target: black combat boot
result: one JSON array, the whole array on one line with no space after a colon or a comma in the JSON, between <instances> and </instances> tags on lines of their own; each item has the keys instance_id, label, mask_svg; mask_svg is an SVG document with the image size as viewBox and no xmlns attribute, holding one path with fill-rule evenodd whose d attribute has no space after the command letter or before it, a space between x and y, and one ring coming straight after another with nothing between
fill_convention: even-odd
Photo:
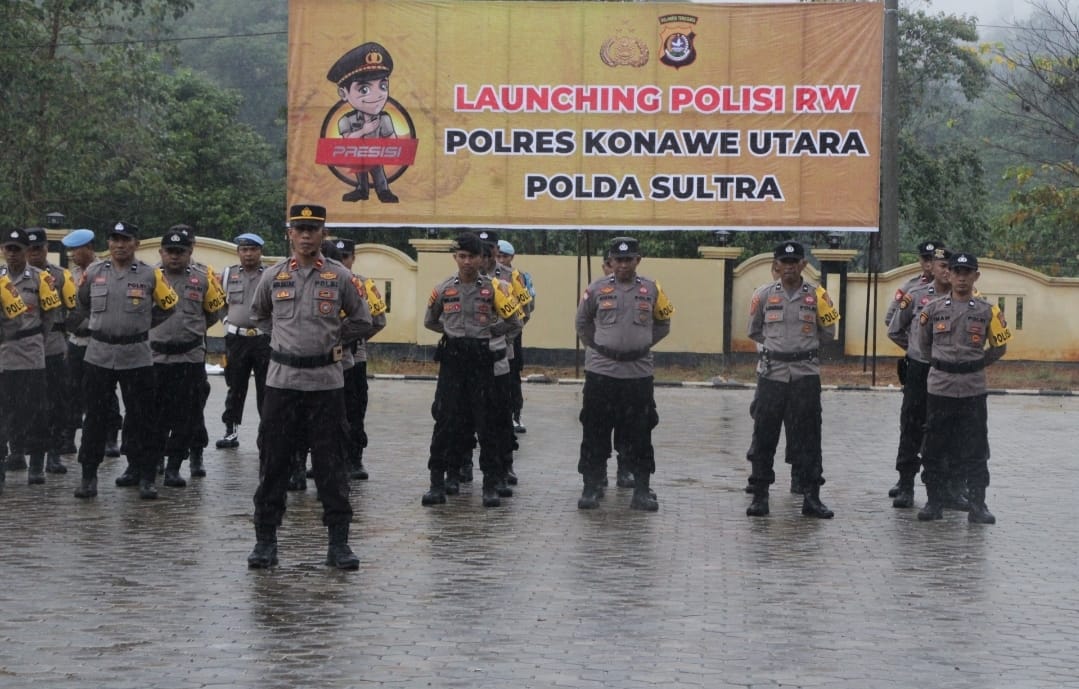
<instances>
[{"instance_id":1,"label":"black combat boot","mask_svg":"<svg viewBox=\"0 0 1079 689\"><path fill-rule=\"evenodd\" d=\"M495 490L499 497L503 498L512 497L514 493L513 489L509 486L505 476L504 475L499 477L495 484Z\"/></svg>"},{"instance_id":2,"label":"black combat boot","mask_svg":"<svg viewBox=\"0 0 1079 689\"><path fill-rule=\"evenodd\" d=\"M45 472L53 474L66 474L68 470L61 460L60 452L48 452L46 455L46 459Z\"/></svg>"},{"instance_id":3,"label":"black combat boot","mask_svg":"<svg viewBox=\"0 0 1079 689\"><path fill-rule=\"evenodd\" d=\"M191 448L189 455L189 468L191 477L206 477L207 473L204 466L204 454L202 448Z\"/></svg>"},{"instance_id":4,"label":"black combat boot","mask_svg":"<svg viewBox=\"0 0 1079 689\"><path fill-rule=\"evenodd\" d=\"M804 495L806 492L806 486L802 480L800 472L796 468L792 467L789 492L792 494Z\"/></svg>"},{"instance_id":5,"label":"black combat boot","mask_svg":"<svg viewBox=\"0 0 1079 689\"><path fill-rule=\"evenodd\" d=\"M348 540L350 525L346 524L335 524L328 527L329 538L326 565L344 570L355 570L359 568L359 559L348 545Z\"/></svg>"},{"instance_id":6,"label":"black combat boot","mask_svg":"<svg viewBox=\"0 0 1079 689\"><path fill-rule=\"evenodd\" d=\"M27 479L28 485L37 485L45 483L45 475L44 470L45 460L44 453L36 452L30 454L29 459Z\"/></svg>"},{"instance_id":7,"label":"black combat boot","mask_svg":"<svg viewBox=\"0 0 1079 689\"><path fill-rule=\"evenodd\" d=\"M639 471L634 474L634 490L630 505L630 509L645 511L658 511L658 502L654 493L650 488L650 476L649 472Z\"/></svg>"},{"instance_id":8,"label":"black combat boot","mask_svg":"<svg viewBox=\"0 0 1079 689\"><path fill-rule=\"evenodd\" d=\"M770 513L769 504L769 490L767 486L760 487L754 486L753 499L746 511L747 516L756 517L766 516Z\"/></svg>"},{"instance_id":9,"label":"black combat boot","mask_svg":"<svg viewBox=\"0 0 1079 689\"><path fill-rule=\"evenodd\" d=\"M511 450L503 460L503 465L505 468L505 481L509 486L518 485L518 478L513 469L513 454Z\"/></svg>"},{"instance_id":10,"label":"black combat boot","mask_svg":"<svg viewBox=\"0 0 1079 689\"><path fill-rule=\"evenodd\" d=\"M445 473L444 491L447 496L460 494L460 485L459 472L452 470Z\"/></svg>"},{"instance_id":11,"label":"black combat boot","mask_svg":"<svg viewBox=\"0 0 1079 689\"><path fill-rule=\"evenodd\" d=\"M967 512L971 509L971 502L967 494L966 482L960 478L952 478L945 484L946 488L943 504L944 509Z\"/></svg>"},{"instance_id":12,"label":"black combat boot","mask_svg":"<svg viewBox=\"0 0 1079 689\"><path fill-rule=\"evenodd\" d=\"M113 432L107 439L104 453L105 457L116 458L121 456L121 449L117 441L118 432Z\"/></svg>"},{"instance_id":13,"label":"black combat boot","mask_svg":"<svg viewBox=\"0 0 1079 689\"><path fill-rule=\"evenodd\" d=\"M801 513L806 516L811 516L822 519L830 519L834 517L834 512L821 502L819 495L820 486L818 485L808 487L804 495Z\"/></svg>"},{"instance_id":14,"label":"black combat boot","mask_svg":"<svg viewBox=\"0 0 1079 689\"><path fill-rule=\"evenodd\" d=\"M129 461L127 466L122 474L114 480L117 487L132 487L139 484L139 474Z\"/></svg>"},{"instance_id":15,"label":"black combat boot","mask_svg":"<svg viewBox=\"0 0 1079 689\"><path fill-rule=\"evenodd\" d=\"M369 475L364 466L362 456L356 456L350 463L350 478L356 480L369 480Z\"/></svg>"},{"instance_id":16,"label":"black combat boot","mask_svg":"<svg viewBox=\"0 0 1079 689\"><path fill-rule=\"evenodd\" d=\"M238 435L239 429L238 424L226 423L226 429L223 437L215 442L216 449L230 449L239 447Z\"/></svg>"},{"instance_id":17,"label":"black combat boot","mask_svg":"<svg viewBox=\"0 0 1079 689\"><path fill-rule=\"evenodd\" d=\"M619 466L616 472L616 486L620 488L630 488L635 487L635 478L633 472L627 468Z\"/></svg>"},{"instance_id":18,"label":"black combat boot","mask_svg":"<svg viewBox=\"0 0 1079 689\"><path fill-rule=\"evenodd\" d=\"M988 509L985 502L985 488L971 488L970 495L968 517L968 522L980 524L995 524L996 520L995 517Z\"/></svg>"},{"instance_id":19,"label":"black combat boot","mask_svg":"<svg viewBox=\"0 0 1079 689\"><path fill-rule=\"evenodd\" d=\"M912 508L914 504L914 477L903 476L897 485L899 488L892 502L894 508Z\"/></svg>"},{"instance_id":20,"label":"black combat boot","mask_svg":"<svg viewBox=\"0 0 1079 689\"><path fill-rule=\"evenodd\" d=\"M158 492L153 479L143 479L139 481L139 498L145 500L152 500L158 498Z\"/></svg>"},{"instance_id":21,"label":"black combat boot","mask_svg":"<svg viewBox=\"0 0 1079 689\"><path fill-rule=\"evenodd\" d=\"M501 505L501 501L497 486L499 481L495 476L485 473L483 477L482 496L482 503L484 507L497 507Z\"/></svg>"},{"instance_id":22,"label":"black combat boot","mask_svg":"<svg viewBox=\"0 0 1079 689\"><path fill-rule=\"evenodd\" d=\"M293 456L290 475L287 487L288 491L304 491L307 489L306 474L306 452L302 453L297 453Z\"/></svg>"},{"instance_id":23,"label":"black combat boot","mask_svg":"<svg viewBox=\"0 0 1079 689\"><path fill-rule=\"evenodd\" d=\"M901 481L895 484L889 489L888 493L888 497L893 498L897 497L901 489Z\"/></svg>"},{"instance_id":24,"label":"black combat boot","mask_svg":"<svg viewBox=\"0 0 1079 689\"><path fill-rule=\"evenodd\" d=\"M186 487L187 481L180 476L180 469L185 456L181 454L179 455L169 455L164 473L163 485L170 487Z\"/></svg>"},{"instance_id":25,"label":"black combat boot","mask_svg":"<svg viewBox=\"0 0 1079 689\"><path fill-rule=\"evenodd\" d=\"M467 463L460 466L459 471L459 479L461 483L469 483L474 480L473 471L473 466L471 458L470 458Z\"/></svg>"},{"instance_id":26,"label":"black combat boot","mask_svg":"<svg viewBox=\"0 0 1079 689\"><path fill-rule=\"evenodd\" d=\"M73 493L76 498L86 499L96 497L97 493L97 470L96 466L82 465L82 473L80 485Z\"/></svg>"},{"instance_id":27,"label":"black combat boot","mask_svg":"<svg viewBox=\"0 0 1079 689\"><path fill-rule=\"evenodd\" d=\"M601 495L601 489L598 483L585 479L581 496L577 502L578 509L594 509L598 508Z\"/></svg>"},{"instance_id":28,"label":"black combat boot","mask_svg":"<svg viewBox=\"0 0 1079 689\"><path fill-rule=\"evenodd\" d=\"M429 506L441 504L445 504L446 500L446 481L444 472L432 470L430 473L431 478L430 488L422 497L421 504L425 506Z\"/></svg>"},{"instance_id":29,"label":"black combat boot","mask_svg":"<svg viewBox=\"0 0 1079 689\"><path fill-rule=\"evenodd\" d=\"M931 521L943 519L944 503L940 496L941 490L946 490L946 486L938 486L933 482L926 482L927 502L917 514L917 519L921 521Z\"/></svg>"},{"instance_id":30,"label":"black combat boot","mask_svg":"<svg viewBox=\"0 0 1079 689\"><path fill-rule=\"evenodd\" d=\"M265 569L278 564L277 541L277 527L273 525L256 525L256 535L257 541L253 550L247 558L248 567L252 569Z\"/></svg>"}]
</instances>

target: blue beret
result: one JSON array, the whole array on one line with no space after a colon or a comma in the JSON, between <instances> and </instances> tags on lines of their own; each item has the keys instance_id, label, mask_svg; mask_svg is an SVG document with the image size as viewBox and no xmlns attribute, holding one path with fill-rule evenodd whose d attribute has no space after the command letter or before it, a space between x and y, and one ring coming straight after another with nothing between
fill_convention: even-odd
<instances>
[{"instance_id":1,"label":"blue beret","mask_svg":"<svg viewBox=\"0 0 1079 689\"><path fill-rule=\"evenodd\" d=\"M257 246L261 247L264 246L264 241L258 234L252 233L244 233L235 237L234 242L239 246Z\"/></svg>"},{"instance_id":2,"label":"blue beret","mask_svg":"<svg viewBox=\"0 0 1079 689\"><path fill-rule=\"evenodd\" d=\"M512 244L505 240L498 240L499 251L504 254L511 255L515 255L515 250Z\"/></svg>"},{"instance_id":3,"label":"blue beret","mask_svg":"<svg viewBox=\"0 0 1079 689\"><path fill-rule=\"evenodd\" d=\"M95 237L93 231L86 229L76 229L71 232L61 239L61 243L68 248L76 248L92 244Z\"/></svg>"}]
</instances>

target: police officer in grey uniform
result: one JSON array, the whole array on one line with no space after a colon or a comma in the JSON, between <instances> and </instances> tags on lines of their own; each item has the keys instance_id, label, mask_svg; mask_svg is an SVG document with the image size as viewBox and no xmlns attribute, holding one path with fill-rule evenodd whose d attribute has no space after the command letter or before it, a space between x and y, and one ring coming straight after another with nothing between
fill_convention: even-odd
<instances>
[{"instance_id":1,"label":"police officer in grey uniform","mask_svg":"<svg viewBox=\"0 0 1079 689\"><path fill-rule=\"evenodd\" d=\"M951 290L949 294L928 303L919 316L920 327L918 334L920 349L929 356L931 367L927 377L927 404L925 433L922 457L928 501L918 513L918 520L930 521L942 519L949 479L948 460L954 462L969 489L968 521L972 523L995 524L995 517L986 506L985 495L990 479L987 463L990 455L987 422L987 382L985 368L999 360L1005 353L1011 333L1000 309L975 295L974 285L980 275L977 256L964 252L956 252L949 259Z\"/></svg>"},{"instance_id":2,"label":"police officer in grey uniform","mask_svg":"<svg viewBox=\"0 0 1079 689\"><path fill-rule=\"evenodd\" d=\"M64 441L64 435L70 416L67 389L68 371L66 363L67 344L65 319L74 309L77 289L70 272L66 268L49 263L46 231L42 228L30 228L26 230L29 243L26 253L27 261L30 265L48 273L52 279L54 287L61 300L60 306L53 316L52 326L45 335L45 366L46 370L48 409L47 414L48 434L45 473L66 474L67 470L60 457Z\"/></svg>"},{"instance_id":3,"label":"police officer in grey uniform","mask_svg":"<svg viewBox=\"0 0 1079 689\"><path fill-rule=\"evenodd\" d=\"M773 464L780 431L786 420L788 443L797 444L795 456L804 489L802 515L831 519L835 514L821 502L819 492L823 483L821 441L821 391L819 349L822 338L835 338L839 315L824 289L805 280L801 275L806 265L804 246L794 241L785 241L774 248L774 265L780 279L758 289L751 299L748 337L764 346L759 351L758 383L752 443L747 456L753 467L749 481L754 490L754 497L747 511L747 516L763 516L769 513L769 488L775 479Z\"/></svg>"},{"instance_id":4,"label":"police officer in grey uniform","mask_svg":"<svg viewBox=\"0 0 1079 689\"><path fill-rule=\"evenodd\" d=\"M45 483L44 465L49 439L45 333L50 332L54 321L62 318L61 302L49 273L28 264L27 251L30 241L25 230L10 230L3 234L3 252L7 265L0 270L0 275L7 277L28 309L16 318L0 321L3 335L0 345L0 417L6 426L0 436L6 438L18 452L26 452L29 458L27 482L32 485Z\"/></svg>"},{"instance_id":5,"label":"police officer in grey uniform","mask_svg":"<svg viewBox=\"0 0 1079 689\"><path fill-rule=\"evenodd\" d=\"M330 532L326 564L341 569L357 569L360 562L347 543L353 510L349 500L348 467L342 454L340 439L345 430L343 359L343 346L371 333L372 321L367 305L351 282L349 271L338 263L326 260L319 251L325 234L326 209L311 203L290 206L288 235L292 248L291 257L267 269L255 292L251 311L258 327L268 326L271 333L271 357L259 430L260 478L254 497L254 517L257 542L247 561L250 568L267 568L277 563L277 530L285 513L287 485L295 449L309 446L318 494L323 505L323 522Z\"/></svg>"},{"instance_id":6,"label":"police officer in grey uniform","mask_svg":"<svg viewBox=\"0 0 1079 689\"><path fill-rule=\"evenodd\" d=\"M0 269L0 303L1 308L0 322L4 323L17 318L28 311L26 304L22 301L18 291L6 273L6 269ZM0 398L0 448L7 446L7 420L5 403ZM6 481L6 462L0 457L0 493L1 495ZM0 324L0 345L4 340L4 327Z\"/></svg>"},{"instance_id":7,"label":"police officer in grey uniform","mask_svg":"<svg viewBox=\"0 0 1079 689\"><path fill-rule=\"evenodd\" d=\"M432 413L435 419L429 456L430 489L422 496L421 503L426 506L446 503L446 472L458 472L464 429L474 430L480 445L480 467L483 474L482 504L487 508L502 504L496 488L503 471L494 430L490 427L488 411L491 401L495 356L489 342L509 331L519 307L508 285L481 273L484 249L477 234L466 232L457 237L452 248L458 272L436 285L430 297L424 319L425 328L443 334L436 355L440 365Z\"/></svg>"},{"instance_id":8,"label":"police officer in grey uniform","mask_svg":"<svg viewBox=\"0 0 1079 689\"><path fill-rule=\"evenodd\" d=\"M158 494L155 484L160 435L154 425L154 411L156 407L152 352L149 342L149 330L172 314L179 298L159 270L134 257L138 244L138 227L120 220L109 233L109 259L91 264L85 271L77 296L78 311L89 319L90 339L84 359L84 389L87 408L78 460L82 470L81 482L75 493L76 498L91 498L97 496L97 470L105 454L106 437L109 430L108 398L119 383L125 410L125 445L129 469L116 480L119 486L138 485L141 499L155 499Z\"/></svg>"},{"instance_id":9,"label":"police officer in grey uniform","mask_svg":"<svg viewBox=\"0 0 1079 689\"><path fill-rule=\"evenodd\" d=\"M244 233L235 238L239 263L223 269L221 283L226 295L227 311L224 321L226 358L225 379L228 388L222 420L225 425L225 435L215 443L218 449L239 447L238 437L250 380L254 375L257 409L261 410L270 355L270 335L256 326L251 310L254 291L264 272L262 261L263 238L255 233Z\"/></svg>"},{"instance_id":10,"label":"police officer in grey uniform","mask_svg":"<svg viewBox=\"0 0 1079 689\"><path fill-rule=\"evenodd\" d=\"M950 286L948 262L952 252L942 246L934 249L933 282L914 287L903 296L889 325L888 337L906 351L906 369L900 418L900 438L895 468L900 475L892 505L898 508L911 508L914 502L914 482L920 467L920 453L924 432L926 408L926 383L930 367L928 354L921 351L919 336L921 313L930 302L948 293Z\"/></svg>"},{"instance_id":11,"label":"police officer in grey uniform","mask_svg":"<svg viewBox=\"0 0 1079 689\"><path fill-rule=\"evenodd\" d=\"M629 237L616 237L611 241L609 253L613 268L613 273L591 283L581 297L575 320L577 336L586 347L585 368L586 374L580 418L583 430L578 471L582 474L584 485L578 509L596 509L602 496L602 483L606 475L606 463L611 451L612 430L620 427L626 455L633 461L634 489L630 508L648 511L658 511L658 502L650 487L650 478L655 469L654 449L651 440L651 430L659 421L654 409L653 360L651 348L669 334L673 307L656 281L637 274L636 270L641 260L638 241Z\"/></svg>"},{"instance_id":12,"label":"police officer in grey uniform","mask_svg":"<svg viewBox=\"0 0 1079 689\"><path fill-rule=\"evenodd\" d=\"M890 324L895 313L904 296L916 287L928 284L933 281L933 266L936 250L944 248L944 243L934 240L930 240L920 243L917 247L921 272L904 283L896 292L886 311L884 322L886 326Z\"/></svg>"},{"instance_id":13,"label":"police officer in grey uniform","mask_svg":"<svg viewBox=\"0 0 1079 689\"><path fill-rule=\"evenodd\" d=\"M202 407L202 378L205 371L206 329L218 321L224 309L224 296L218 284L205 269L191 263L192 244L190 235L178 230L171 230L162 237L160 250L162 274L180 298L173 316L151 329L150 334L157 404L155 428L162 436L162 442L154 449L163 450L165 463L163 484L172 487L185 487L187 482L179 475L181 464L187 457L189 449L195 446L194 435L198 428ZM161 464L160 454L155 461ZM196 467L192 462L193 476Z\"/></svg>"}]
</instances>

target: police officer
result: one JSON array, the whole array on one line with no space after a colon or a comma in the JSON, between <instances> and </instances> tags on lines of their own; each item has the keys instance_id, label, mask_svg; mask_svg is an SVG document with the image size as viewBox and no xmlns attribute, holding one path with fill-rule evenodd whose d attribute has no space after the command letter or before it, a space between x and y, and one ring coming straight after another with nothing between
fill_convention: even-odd
<instances>
[{"instance_id":1,"label":"police officer","mask_svg":"<svg viewBox=\"0 0 1079 689\"><path fill-rule=\"evenodd\" d=\"M264 240L257 233L243 233L234 239L239 262L224 269L221 280L227 301L227 314L224 319L226 362L225 380L228 387L222 421L225 425L225 435L215 443L217 448L234 448L239 446L238 436L250 379L254 375L257 409L261 410L264 397L266 375L270 354L270 335L256 326L251 310L254 291L263 275L262 255Z\"/></svg>"},{"instance_id":2,"label":"police officer","mask_svg":"<svg viewBox=\"0 0 1079 689\"><path fill-rule=\"evenodd\" d=\"M794 241L787 241L775 246L773 268L779 273L779 280L758 289L751 299L748 337L761 344L753 438L747 457L752 465L750 480L755 496L747 510L747 516L763 516L769 513L769 487L774 481L773 462L780 432L786 417L788 442L797 445L794 458L799 463L798 472L804 489L802 515L828 519L835 514L820 501L819 491L822 484L820 369L819 350L822 337L834 338L840 315L824 289L805 280L802 276L806 263L804 245Z\"/></svg>"},{"instance_id":3,"label":"police officer","mask_svg":"<svg viewBox=\"0 0 1079 689\"><path fill-rule=\"evenodd\" d=\"M0 316L0 346L3 343L6 323L19 317L28 311L27 305L23 302L18 290L9 278L6 268L0 270L0 305L2 312ZM8 424L6 406L0 397L0 447L7 445L7 428ZM0 459L0 495L2 493L6 478L6 462Z\"/></svg>"},{"instance_id":4,"label":"police officer","mask_svg":"<svg viewBox=\"0 0 1079 689\"><path fill-rule=\"evenodd\" d=\"M522 308L522 325L527 324L535 307L535 291L530 275L514 267L515 248L510 242L500 239L497 243L500 268L509 272L514 294ZM521 423L521 415L523 408L523 395L521 377L524 362L522 341L523 333L513 338L511 355L509 357L512 376L511 380L512 394L511 402L515 434L526 434L527 428ZM516 477L512 475L512 467L510 473L511 483L516 483Z\"/></svg>"},{"instance_id":5,"label":"police officer","mask_svg":"<svg viewBox=\"0 0 1079 689\"><path fill-rule=\"evenodd\" d=\"M458 272L437 285L431 293L424 319L425 328L444 334L435 357L440 365L432 413L435 419L429 456L430 487L420 500L424 506L446 503L446 475L448 471L459 471L458 462L463 428L474 429L480 444L480 467L483 472L482 502L485 507L498 507L501 503L496 487L502 472L496 439L487 414L493 383L494 354L490 347L490 341L509 331L518 308L508 285L481 273L483 250L482 242L476 234L466 232L457 237L452 248Z\"/></svg>"},{"instance_id":6,"label":"police officer","mask_svg":"<svg viewBox=\"0 0 1079 689\"><path fill-rule=\"evenodd\" d=\"M346 416L349 427L346 449L351 479L366 480L370 477L363 463L363 455L369 441L365 429L365 420L368 403L367 354L366 342L385 327L387 307L373 279L352 273L352 281L369 307L372 318L372 329L369 335L353 342L346 352L345 372L345 398ZM351 273L355 260L355 241L347 238L334 238L333 244L341 262Z\"/></svg>"},{"instance_id":7,"label":"police officer","mask_svg":"<svg viewBox=\"0 0 1079 689\"><path fill-rule=\"evenodd\" d=\"M348 270L336 262L327 261L319 250L325 234L326 209L309 203L290 206L288 235L292 256L266 270L254 293L251 312L257 327L269 326L271 334L271 356L259 430L260 480L254 496L256 544L247 561L250 568L267 568L277 563L277 530L285 511L287 486L293 456L298 448L310 447L315 481L323 507L323 521L329 532L326 565L342 569L357 569L360 562L347 543L353 510L350 503L347 465L341 451L340 437L345 432L343 346L372 332L370 310L353 285Z\"/></svg>"},{"instance_id":8,"label":"police officer","mask_svg":"<svg viewBox=\"0 0 1079 689\"><path fill-rule=\"evenodd\" d=\"M149 340L149 329L171 315L179 298L159 270L136 258L135 253L139 243L139 228L121 220L112 227L108 239L109 259L91 264L85 271L78 292L78 310L89 318L90 339L84 359L84 388L87 408L78 460L82 468L81 484L74 494L78 499L97 496L97 471L105 453L106 436L109 431L108 399L119 383L125 410L125 445L129 469L115 481L120 486L138 485L141 499L155 499L158 495L155 483L160 436L154 426L154 411L158 403L154 396L153 361Z\"/></svg>"},{"instance_id":9,"label":"police officer","mask_svg":"<svg viewBox=\"0 0 1079 689\"><path fill-rule=\"evenodd\" d=\"M85 401L83 387L83 363L90 336L88 319L77 310L71 314L67 326L68 338L67 361L69 376L69 420L65 430L62 454L75 454L78 450L74 442L75 430L82 428L85 411ZM81 283L86 268L98 259L93 247L94 233L88 229L75 229L60 241L67 249L73 283L77 288ZM108 428L105 452L105 457L120 457L120 451L117 439L122 422L116 391L108 397Z\"/></svg>"},{"instance_id":10,"label":"police officer","mask_svg":"<svg viewBox=\"0 0 1079 689\"><path fill-rule=\"evenodd\" d=\"M163 440L155 449L164 451L165 464L163 484L172 487L184 487L187 483L178 472L190 449L195 446L194 436L197 431L202 408L202 378L205 372L206 330L219 319L225 306L222 290L206 270L191 264L192 243L190 235L174 228L162 237L160 251L162 274L180 298L173 316L151 329L150 336L157 403L155 428ZM159 465L162 459L159 455L156 460Z\"/></svg>"},{"instance_id":11,"label":"police officer","mask_svg":"<svg viewBox=\"0 0 1079 689\"><path fill-rule=\"evenodd\" d=\"M581 297L575 321L577 335L586 348L585 368L586 374L580 418L583 430L578 470L583 476L584 487L578 503L578 509L595 509L601 497L607 459L611 452L611 430L621 427L625 453L633 461L634 491L630 505L633 509L657 511L658 503L650 488L650 476L656 469L650 431L659 421L654 409L653 364L651 348L669 334L673 308L658 282L637 274L641 258L638 241L629 237L616 237L611 242L609 252L614 272L590 284Z\"/></svg>"},{"instance_id":12,"label":"police officer","mask_svg":"<svg viewBox=\"0 0 1079 689\"><path fill-rule=\"evenodd\" d=\"M918 514L918 520L930 521L942 518L947 494L949 473L947 464L950 459L965 479L969 492L968 521L972 523L995 524L995 517L986 506L985 495L990 479L987 463L989 458L987 418L987 384L985 368L999 360L1005 353L1011 333L1000 309L975 295L974 286L980 274L977 256L964 252L956 252L949 259L951 293L927 304L919 316L920 329L918 333L920 348L931 359L927 381L927 399L926 422L922 458L928 500Z\"/></svg>"},{"instance_id":13,"label":"police officer","mask_svg":"<svg viewBox=\"0 0 1079 689\"><path fill-rule=\"evenodd\" d=\"M900 421L900 437L896 463L899 479L893 505L897 508L911 508L914 502L914 481L921 464L919 453L921 449L926 410L926 383L930 367L929 355L919 349L920 314L930 302L948 293L950 289L948 262L951 255L950 250L939 246L934 250L933 281L913 288L903 296L889 325L888 337L907 352Z\"/></svg>"},{"instance_id":14,"label":"police officer","mask_svg":"<svg viewBox=\"0 0 1079 689\"><path fill-rule=\"evenodd\" d=\"M53 322L62 316L60 295L56 292L51 274L27 263L27 252L30 241L27 230L10 230L3 235L3 249L6 265L0 272L7 277L26 308L22 314L2 321L3 337L0 347L0 417L6 426L0 436L9 440L12 447L29 455L27 482L32 485L45 483L44 465L49 439L45 333L51 332Z\"/></svg>"},{"instance_id":15,"label":"police officer","mask_svg":"<svg viewBox=\"0 0 1079 689\"><path fill-rule=\"evenodd\" d=\"M945 247L941 241L930 240L918 244L917 249L921 273L913 277L897 290L892 301L889 305L885 315L884 324L889 325L904 296L917 286L926 285L933 281L933 266L936 250Z\"/></svg>"},{"instance_id":16,"label":"police officer","mask_svg":"<svg viewBox=\"0 0 1079 689\"><path fill-rule=\"evenodd\" d=\"M66 363L67 344L65 318L74 310L77 289L71 273L65 268L51 264L48 260L47 234L43 228L30 228L26 230L29 245L26 251L27 262L32 266L48 273L61 300L60 308L55 312L51 328L45 335L45 361L48 408L47 412L48 440L45 469L46 473L67 474L67 468L62 461L60 455L63 449L64 435L70 415L67 391L69 374Z\"/></svg>"}]
</instances>

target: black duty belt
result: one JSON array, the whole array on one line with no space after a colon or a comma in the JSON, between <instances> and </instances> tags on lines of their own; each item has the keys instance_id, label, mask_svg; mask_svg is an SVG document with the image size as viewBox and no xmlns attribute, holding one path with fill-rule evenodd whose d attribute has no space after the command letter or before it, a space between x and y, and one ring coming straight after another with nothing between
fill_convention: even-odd
<instances>
[{"instance_id":1,"label":"black duty belt","mask_svg":"<svg viewBox=\"0 0 1079 689\"><path fill-rule=\"evenodd\" d=\"M341 353L339 349L336 351L322 355L304 356L300 356L289 354L275 350L271 350L270 357L272 361L292 367L297 368L316 368L325 366L339 362L341 359Z\"/></svg>"},{"instance_id":2,"label":"black duty belt","mask_svg":"<svg viewBox=\"0 0 1079 689\"><path fill-rule=\"evenodd\" d=\"M146 341L148 338L148 333L146 332L130 335L126 335L112 336L104 334L98 331L91 331L90 337L98 341L108 344L120 345L129 344L134 344Z\"/></svg>"},{"instance_id":3,"label":"black duty belt","mask_svg":"<svg viewBox=\"0 0 1079 689\"><path fill-rule=\"evenodd\" d=\"M50 331L57 332L66 332L66 328L65 324L61 322L62 323L54 323Z\"/></svg>"},{"instance_id":4,"label":"black duty belt","mask_svg":"<svg viewBox=\"0 0 1079 689\"><path fill-rule=\"evenodd\" d=\"M34 328L32 329L22 330L15 333L8 339L12 340L18 340L43 334L42 328Z\"/></svg>"},{"instance_id":5,"label":"black duty belt","mask_svg":"<svg viewBox=\"0 0 1079 689\"><path fill-rule=\"evenodd\" d=\"M155 352L168 355L175 355L189 352L197 348L203 344L204 340L201 338L186 342L150 342L151 349Z\"/></svg>"},{"instance_id":6,"label":"black duty belt","mask_svg":"<svg viewBox=\"0 0 1079 689\"><path fill-rule=\"evenodd\" d=\"M961 362L950 362L933 359L931 363L932 367L947 373L961 374L962 373L971 373L983 370L986 364L983 359Z\"/></svg>"},{"instance_id":7,"label":"black duty belt","mask_svg":"<svg viewBox=\"0 0 1079 689\"><path fill-rule=\"evenodd\" d=\"M794 352L778 352L767 350L762 350L760 354L761 358L774 361L785 362L792 362L803 361L819 357L819 350L815 349L802 351Z\"/></svg>"}]
</instances>

